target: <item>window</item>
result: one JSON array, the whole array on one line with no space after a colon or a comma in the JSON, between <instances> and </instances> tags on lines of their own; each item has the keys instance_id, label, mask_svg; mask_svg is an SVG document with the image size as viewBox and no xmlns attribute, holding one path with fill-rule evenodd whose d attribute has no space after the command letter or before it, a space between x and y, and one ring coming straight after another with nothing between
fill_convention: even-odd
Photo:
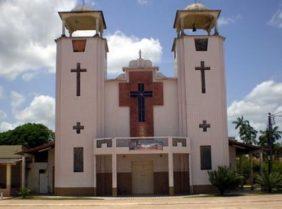
<instances>
[{"instance_id":1,"label":"window","mask_svg":"<svg viewBox=\"0 0 282 209\"><path fill-rule=\"evenodd\" d=\"M208 45L208 39L195 39L195 45L196 51L207 51Z\"/></svg>"},{"instance_id":2,"label":"window","mask_svg":"<svg viewBox=\"0 0 282 209\"><path fill-rule=\"evenodd\" d=\"M201 166L201 170L208 170L212 169L211 154L211 146L201 146L200 148Z\"/></svg>"},{"instance_id":3,"label":"window","mask_svg":"<svg viewBox=\"0 0 282 209\"><path fill-rule=\"evenodd\" d=\"M75 147L73 151L74 151L74 172L83 172L83 148L81 147Z\"/></svg>"},{"instance_id":4,"label":"window","mask_svg":"<svg viewBox=\"0 0 282 209\"><path fill-rule=\"evenodd\" d=\"M83 52L85 51L86 41L87 40L72 40L73 52Z\"/></svg>"}]
</instances>

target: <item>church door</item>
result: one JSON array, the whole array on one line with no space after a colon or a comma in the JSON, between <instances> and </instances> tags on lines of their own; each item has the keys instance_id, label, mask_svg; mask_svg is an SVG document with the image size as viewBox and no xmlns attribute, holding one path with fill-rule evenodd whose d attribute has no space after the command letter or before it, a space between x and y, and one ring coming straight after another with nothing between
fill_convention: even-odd
<instances>
[{"instance_id":1,"label":"church door","mask_svg":"<svg viewBox=\"0 0 282 209\"><path fill-rule=\"evenodd\" d=\"M133 194L140 195L144 195L153 194L154 189L153 186L154 185L153 178L153 161L136 161L132 162L132 188Z\"/></svg>"}]
</instances>

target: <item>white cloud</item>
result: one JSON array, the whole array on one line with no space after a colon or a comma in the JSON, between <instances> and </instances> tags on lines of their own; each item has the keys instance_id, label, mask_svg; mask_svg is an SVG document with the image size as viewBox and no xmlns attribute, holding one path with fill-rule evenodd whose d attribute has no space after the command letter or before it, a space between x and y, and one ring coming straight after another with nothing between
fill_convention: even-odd
<instances>
[{"instance_id":1,"label":"white cloud","mask_svg":"<svg viewBox=\"0 0 282 209\"><path fill-rule=\"evenodd\" d=\"M149 0L137 0L138 4L143 5L145 5L149 3Z\"/></svg>"},{"instance_id":2,"label":"white cloud","mask_svg":"<svg viewBox=\"0 0 282 209\"><path fill-rule=\"evenodd\" d=\"M12 111L16 111L16 109L20 107L23 103L25 101L25 97L21 94L15 91L12 91L10 96L11 100L11 103Z\"/></svg>"},{"instance_id":3,"label":"white cloud","mask_svg":"<svg viewBox=\"0 0 282 209\"><path fill-rule=\"evenodd\" d=\"M122 71L122 67L128 66L129 61L133 59L138 59L138 52L140 48L142 51L142 57L146 59L150 59L154 63L159 63L161 58L162 52L162 47L158 39L150 38L140 38L133 36L128 36L121 32L118 31L113 34L105 36L107 37L109 49L108 60L108 73L115 74Z\"/></svg>"},{"instance_id":4,"label":"white cloud","mask_svg":"<svg viewBox=\"0 0 282 209\"><path fill-rule=\"evenodd\" d=\"M230 136L236 135L237 132L234 130L234 126L232 123L237 117L244 116L245 119L249 120L254 127L258 130L263 130L266 128L267 116L267 112L276 113L282 111L282 83L275 82L270 80L271 81L266 81L261 83L254 88L243 100L235 101L228 108L229 133ZM277 124L282 129L282 118L277 118Z\"/></svg>"},{"instance_id":5,"label":"white cloud","mask_svg":"<svg viewBox=\"0 0 282 209\"><path fill-rule=\"evenodd\" d=\"M5 121L7 118L7 116L5 112L1 110L0 111L0 131L4 131L9 130L13 128L13 125Z\"/></svg>"},{"instance_id":6,"label":"white cloud","mask_svg":"<svg viewBox=\"0 0 282 209\"><path fill-rule=\"evenodd\" d=\"M55 115L55 99L49 96L44 95L40 95L35 97L34 98L30 104L30 105L25 108L17 113L15 117L19 123L29 123L27 122L41 123L47 126L52 129L54 129Z\"/></svg>"},{"instance_id":7,"label":"white cloud","mask_svg":"<svg viewBox=\"0 0 282 209\"><path fill-rule=\"evenodd\" d=\"M24 73L22 76L22 79L27 82L32 80L37 74L36 72L26 72L28 73Z\"/></svg>"},{"instance_id":8,"label":"white cloud","mask_svg":"<svg viewBox=\"0 0 282 209\"><path fill-rule=\"evenodd\" d=\"M1 111L0 112L0 131L5 131L10 130L22 124L31 122L32 123L41 123L52 129L54 129L55 125L55 99L52 97L45 95L43 95L35 96L31 102L28 106L24 108L20 108L24 99L23 100L24 97L18 93L17 92L13 92L12 107L12 111L15 121L13 122L6 121L7 119L5 112Z\"/></svg>"},{"instance_id":9,"label":"white cloud","mask_svg":"<svg viewBox=\"0 0 282 209\"><path fill-rule=\"evenodd\" d=\"M282 9L278 9L274 14L270 20L269 20L268 24L275 27L280 28L282 28Z\"/></svg>"},{"instance_id":10,"label":"white cloud","mask_svg":"<svg viewBox=\"0 0 282 209\"><path fill-rule=\"evenodd\" d=\"M0 122L4 120L6 117L6 113L1 110L0 111Z\"/></svg>"},{"instance_id":11,"label":"white cloud","mask_svg":"<svg viewBox=\"0 0 282 209\"><path fill-rule=\"evenodd\" d=\"M2 0L0 3L0 20L1 18L0 27L0 75L10 79L14 79L17 76L24 73L44 70L50 72L54 72L56 47L54 41L60 34L61 26L60 19L57 13L58 10L64 10L73 8L75 4L75 0L32 0L34 1L26 0Z\"/></svg>"},{"instance_id":12,"label":"white cloud","mask_svg":"<svg viewBox=\"0 0 282 209\"><path fill-rule=\"evenodd\" d=\"M234 23L242 18L242 17L239 13L238 15L231 17L220 17L218 20L218 24L219 26L223 26L228 25Z\"/></svg>"},{"instance_id":13,"label":"white cloud","mask_svg":"<svg viewBox=\"0 0 282 209\"><path fill-rule=\"evenodd\" d=\"M14 129L16 126L16 125L5 121L3 122L1 122L0 125L0 131L2 131L2 132Z\"/></svg>"},{"instance_id":14,"label":"white cloud","mask_svg":"<svg viewBox=\"0 0 282 209\"><path fill-rule=\"evenodd\" d=\"M0 86L0 100L4 98L4 90L2 86Z\"/></svg>"}]
</instances>

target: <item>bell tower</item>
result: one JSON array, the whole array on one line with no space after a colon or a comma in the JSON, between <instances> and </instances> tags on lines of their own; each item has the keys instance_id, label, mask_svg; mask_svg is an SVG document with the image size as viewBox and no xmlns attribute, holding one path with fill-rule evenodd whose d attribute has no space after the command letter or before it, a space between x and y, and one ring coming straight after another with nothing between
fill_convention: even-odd
<instances>
[{"instance_id":1,"label":"bell tower","mask_svg":"<svg viewBox=\"0 0 282 209\"><path fill-rule=\"evenodd\" d=\"M188 6L183 10L177 11L174 23L174 27L176 31L176 37L174 41L172 50L175 58L178 90L179 126L179 135L186 136L191 140L191 167L193 168L191 172L194 193L209 189L206 187L211 187L208 178L208 171L224 165L228 166L228 144L227 121L226 94L225 76L224 55L224 42L225 38L218 33L217 23L221 10L210 10L200 3L196 3Z\"/></svg>"},{"instance_id":2,"label":"bell tower","mask_svg":"<svg viewBox=\"0 0 282 209\"><path fill-rule=\"evenodd\" d=\"M55 193L58 195L95 195L95 190L93 176L94 171L93 156L93 139L104 135L104 88L106 76L107 54L107 41L103 37L103 31L106 27L103 12L87 8L85 5L79 5L71 11L58 12L62 21L62 35L56 41L57 46L56 69L56 130L55 163ZM94 36L83 37L79 35L74 36L74 32L79 31L79 33L88 30L96 31Z\"/></svg>"}]
</instances>

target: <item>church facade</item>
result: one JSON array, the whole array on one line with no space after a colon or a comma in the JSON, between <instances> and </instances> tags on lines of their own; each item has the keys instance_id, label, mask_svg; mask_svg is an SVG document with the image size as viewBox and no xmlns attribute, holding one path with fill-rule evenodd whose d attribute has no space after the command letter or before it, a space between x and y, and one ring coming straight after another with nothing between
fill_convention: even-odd
<instances>
[{"instance_id":1,"label":"church facade","mask_svg":"<svg viewBox=\"0 0 282 209\"><path fill-rule=\"evenodd\" d=\"M106 25L102 11L92 10L82 7L69 12L59 12L63 25L62 36L56 40L57 46L56 99L56 131L55 154L55 194L60 195L120 195L181 194L209 192L214 189L209 183L207 171L229 164L224 54L223 44L225 39L218 34L216 22L220 14L220 10L210 10L200 4L193 4L182 10L177 10L174 25L176 33L172 48L176 68L174 77L167 77L160 73L158 68L149 60L143 59L141 52L136 60L130 61L128 66L123 67L123 73L114 79L107 79L107 54L108 50L107 41L103 36ZM78 30L96 30L96 35L92 37L73 37L72 33ZM190 31L203 30L208 33L204 35L195 35ZM66 28L70 35L65 35Z\"/></svg>"}]
</instances>

